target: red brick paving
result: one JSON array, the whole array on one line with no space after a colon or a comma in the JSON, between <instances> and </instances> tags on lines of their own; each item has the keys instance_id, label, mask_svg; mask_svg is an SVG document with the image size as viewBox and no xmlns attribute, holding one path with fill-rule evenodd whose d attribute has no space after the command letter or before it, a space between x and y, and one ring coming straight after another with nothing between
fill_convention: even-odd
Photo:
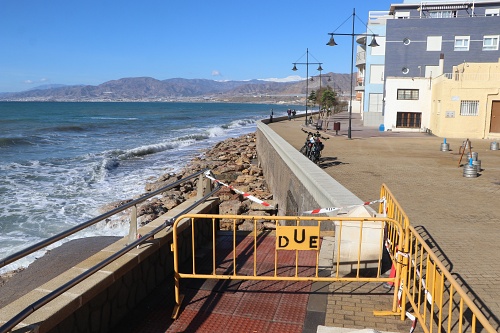
<instances>
[{"instance_id":1,"label":"red brick paving","mask_svg":"<svg viewBox=\"0 0 500 333\"><path fill-rule=\"evenodd\" d=\"M148 309L146 316L127 331L135 333L185 332L210 333L218 332L222 333L245 332L251 333L266 332L301 333L303 330L309 293L311 289L312 282L298 282L278 280L274 281L231 280L215 281L208 281L202 285L203 281L181 279L181 291L185 296L178 319L174 321L170 319L173 308L171 303L172 297L164 297L164 301L159 300ZM258 260L257 273L268 276L274 274L275 246L275 236L267 236L258 240L257 255ZM253 237L238 238L237 253L243 259L237 261L237 273L253 275ZM278 253L279 265L278 272L284 276L293 276L295 272L295 251L281 251ZM310 251L300 251L298 276L307 276L315 273L314 266L317 253ZM224 271L232 274L233 270L232 252L226 251L227 255L218 258L218 273ZM217 250L228 249L227 243L232 244L232 237L222 237L219 241L225 245L217 244Z\"/></svg>"}]
</instances>

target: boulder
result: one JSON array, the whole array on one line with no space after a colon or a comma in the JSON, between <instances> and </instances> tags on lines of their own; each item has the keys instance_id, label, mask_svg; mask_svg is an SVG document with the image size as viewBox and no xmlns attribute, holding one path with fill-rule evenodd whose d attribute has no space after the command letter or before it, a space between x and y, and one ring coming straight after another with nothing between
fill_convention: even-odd
<instances>
[{"instance_id":1,"label":"boulder","mask_svg":"<svg viewBox=\"0 0 500 333\"><path fill-rule=\"evenodd\" d=\"M223 201L219 206L219 211L221 215L239 215L242 211L242 203L238 200L229 200L227 201Z\"/></svg>"}]
</instances>

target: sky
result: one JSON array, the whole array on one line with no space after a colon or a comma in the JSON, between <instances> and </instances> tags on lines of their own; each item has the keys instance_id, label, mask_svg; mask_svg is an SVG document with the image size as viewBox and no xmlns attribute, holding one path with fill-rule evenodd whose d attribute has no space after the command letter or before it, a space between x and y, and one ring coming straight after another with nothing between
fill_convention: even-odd
<instances>
[{"instance_id":1,"label":"sky","mask_svg":"<svg viewBox=\"0 0 500 333\"><path fill-rule=\"evenodd\" d=\"M246 80L257 79L288 80L299 77L305 78L307 66L310 75L318 75L316 63L322 63L323 73L350 73L351 36L336 36L337 47L326 46L331 32L352 34L352 12L356 9L355 33L364 33L369 11L388 11L391 3L400 3L404 1L366 0L336 1L319 0L311 1L257 0L249 1L231 0L140 0L80 0L0 0L0 92L17 92L48 84L74 84L96 85L112 80L130 77L150 77L160 80L175 78L223 80ZM307 62L305 50L309 50L309 66L297 64L298 72L291 71L294 62Z\"/></svg>"}]
</instances>

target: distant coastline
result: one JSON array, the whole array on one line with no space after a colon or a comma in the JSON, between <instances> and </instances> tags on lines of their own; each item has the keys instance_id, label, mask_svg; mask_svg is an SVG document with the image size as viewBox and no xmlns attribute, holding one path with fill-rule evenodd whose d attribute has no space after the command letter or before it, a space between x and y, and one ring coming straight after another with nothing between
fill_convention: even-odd
<instances>
[{"instance_id":1,"label":"distant coastline","mask_svg":"<svg viewBox=\"0 0 500 333\"><path fill-rule=\"evenodd\" d=\"M135 103L133 102L142 103L230 103L253 104L275 104L282 105L280 104L293 105L304 105L305 101L304 98L280 98L283 96L277 96L274 98L256 98L250 97L246 98L238 97L232 97L221 99L193 98L165 99L161 98L157 99L119 99L115 100L111 99L80 99L76 100L72 99L43 99L33 98L35 99L26 98L20 99L0 98L0 102L36 102L59 103L103 103L107 102L114 103Z\"/></svg>"},{"instance_id":2,"label":"distant coastline","mask_svg":"<svg viewBox=\"0 0 500 333\"><path fill-rule=\"evenodd\" d=\"M325 78L321 80L315 80L306 85L305 79L291 82L279 82L258 80L240 81L221 81L194 79L175 79L159 80L149 77L124 78L110 81L97 85L47 85L20 92L0 92L0 101L35 102L199 102L205 102L271 104L301 104L305 102L305 98L312 90L316 90L320 87L329 87L335 90L339 96L345 96L344 92L349 90L351 82L348 74L325 73Z\"/></svg>"}]
</instances>

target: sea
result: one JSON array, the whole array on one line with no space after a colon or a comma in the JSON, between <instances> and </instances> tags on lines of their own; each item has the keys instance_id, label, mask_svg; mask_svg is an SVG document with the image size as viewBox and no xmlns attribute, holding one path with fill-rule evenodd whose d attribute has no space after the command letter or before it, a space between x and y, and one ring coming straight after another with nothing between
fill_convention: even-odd
<instances>
[{"instance_id":1,"label":"sea","mask_svg":"<svg viewBox=\"0 0 500 333\"><path fill-rule=\"evenodd\" d=\"M288 108L294 108L300 113L296 105L269 104L143 102L0 102L0 260L38 242L102 214L102 207L119 200L132 199L145 192L146 183L166 173L176 173L193 158L220 141L254 132L258 120L270 117L271 109L275 117L284 116ZM0 269L0 274L27 266L47 251L72 239L97 236L125 236L128 232L128 224L98 224Z\"/></svg>"}]
</instances>

